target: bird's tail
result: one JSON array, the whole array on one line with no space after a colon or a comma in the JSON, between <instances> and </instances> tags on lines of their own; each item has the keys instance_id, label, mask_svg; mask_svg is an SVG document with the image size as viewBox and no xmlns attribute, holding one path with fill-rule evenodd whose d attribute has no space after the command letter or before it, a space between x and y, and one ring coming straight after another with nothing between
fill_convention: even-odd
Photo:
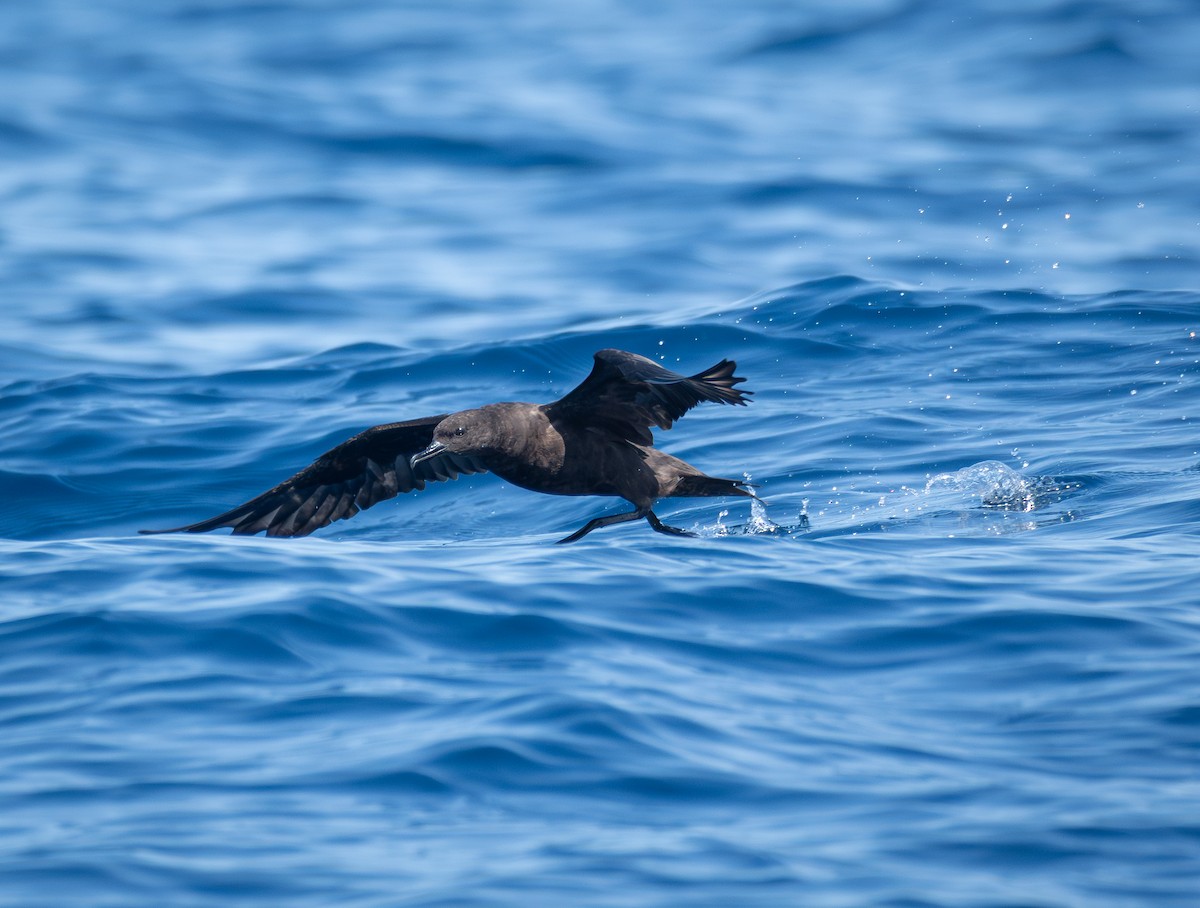
<instances>
[{"instance_id":1,"label":"bird's tail","mask_svg":"<svg viewBox=\"0 0 1200 908\"><path fill-rule=\"evenodd\" d=\"M713 477L702 474L682 475L678 484L669 497L712 497L735 496L757 498L750 485L742 480L735 480Z\"/></svg>"}]
</instances>

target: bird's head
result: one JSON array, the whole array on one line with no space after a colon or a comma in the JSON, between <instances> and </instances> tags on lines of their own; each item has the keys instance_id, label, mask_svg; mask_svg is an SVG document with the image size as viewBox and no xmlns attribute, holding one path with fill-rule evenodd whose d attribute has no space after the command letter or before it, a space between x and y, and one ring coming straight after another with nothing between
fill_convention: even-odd
<instances>
[{"instance_id":1,"label":"bird's head","mask_svg":"<svg viewBox=\"0 0 1200 908\"><path fill-rule=\"evenodd\" d=\"M435 427L431 444L412 457L410 462L412 466L445 452L469 455L485 454L493 446L497 428L491 415L485 408L458 412L447 417Z\"/></svg>"}]
</instances>

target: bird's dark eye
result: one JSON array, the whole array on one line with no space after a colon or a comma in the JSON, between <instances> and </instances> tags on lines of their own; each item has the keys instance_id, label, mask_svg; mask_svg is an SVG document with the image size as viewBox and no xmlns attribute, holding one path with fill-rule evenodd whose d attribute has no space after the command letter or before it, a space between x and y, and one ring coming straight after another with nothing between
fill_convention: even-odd
<instances>
[{"instance_id":1,"label":"bird's dark eye","mask_svg":"<svg viewBox=\"0 0 1200 908\"><path fill-rule=\"evenodd\" d=\"M462 426L458 426L453 433L457 437L463 437L466 433L466 429Z\"/></svg>"}]
</instances>

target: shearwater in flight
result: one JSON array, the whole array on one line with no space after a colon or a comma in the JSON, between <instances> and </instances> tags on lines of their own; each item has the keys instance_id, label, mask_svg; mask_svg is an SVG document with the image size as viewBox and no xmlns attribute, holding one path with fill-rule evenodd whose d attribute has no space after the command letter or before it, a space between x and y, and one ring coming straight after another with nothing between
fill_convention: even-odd
<instances>
[{"instance_id":1,"label":"shearwater in flight","mask_svg":"<svg viewBox=\"0 0 1200 908\"><path fill-rule=\"evenodd\" d=\"M238 535L303 536L403 492L424 489L426 482L455 479L461 474L491 472L519 487L548 494L614 496L629 502L635 510L596 517L558 542L571 543L600 527L644 518L655 531L687 537L692 533L662 523L652 509L657 500L670 497L755 496L744 481L710 477L689 464L653 447L652 425L664 430L701 401L745 405L750 392L734 388L745 379L735 376L736 363L726 359L691 377L677 374L640 355L607 348L595 353L593 370L581 384L559 400L546 404L509 402L370 428L328 451L303 470L249 501L210 519L168 530L146 530L142 533L201 532L228 527Z\"/></svg>"}]
</instances>

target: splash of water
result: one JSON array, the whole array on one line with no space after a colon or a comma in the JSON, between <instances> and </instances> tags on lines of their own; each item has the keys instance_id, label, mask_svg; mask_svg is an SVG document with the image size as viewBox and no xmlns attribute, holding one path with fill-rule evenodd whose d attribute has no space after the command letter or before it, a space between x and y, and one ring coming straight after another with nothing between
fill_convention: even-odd
<instances>
[{"instance_id":1,"label":"splash of water","mask_svg":"<svg viewBox=\"0 0 1200 908\"><path fill-rule=\"evenodd\" d=\"M1040 477L1029 478L998 461L985 461L957 471L935 475L926 482L925 491L926 496L946 491L973 500L978 507L1023 512L1030 512L1039 508L1052 494L1061 490Z\"/></svg>"},{"instance_id":2,"label":"splash of water","mask_svg":"<svg viewBox=\"0 0 1200 908\"><path fill-rule=\"evenodd\" d=\"M778 533L782 528L768 517L765 503L760 499L754 497L751 501L751 519L742 530L746 535L768 533Z\"/></svg>"},{"instance_id":3,"label":"splash of water","mask_svg":"<svg viewBox=\"0 0 1200 908\"><path fill-rule=\"evenodd\" d=\"M736 525L726 525L723 520L730 515L730 509L723 509L718 513L715 525L708 527L699 527L695 530L702 535L718 536L776 534L792 529L783 527L771 520L767 513L766 502L756 497L750 499L751 518L744 524ZM807 514L801 513L799 528L807 529L808 524ZM749 486L751 478L750 473L743 473L745 481Z\"/></svg>"}]
</instances>

